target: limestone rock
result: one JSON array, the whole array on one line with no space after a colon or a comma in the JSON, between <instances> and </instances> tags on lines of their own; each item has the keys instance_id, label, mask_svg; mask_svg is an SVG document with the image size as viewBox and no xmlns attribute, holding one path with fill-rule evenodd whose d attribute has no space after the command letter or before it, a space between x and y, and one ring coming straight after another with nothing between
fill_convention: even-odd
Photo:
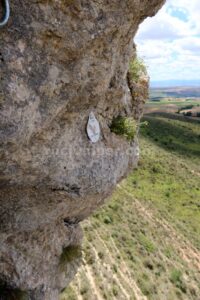
<instances>
[{"instance_id":1,"label":"limestone rock","mask_svg":"<svg viewBox=\"0 0 200 300\"><path fill-rule=\"evenodd\" d=\"M80 244L82 235L78 223L89 215L97 208L112 191L115 186L138 161L138 146L137 137L131 143L111 132L109 127L114 117L119 115L130 116L135 114L140 101L134 102L127 80L129 61L133 53L133 38L141 22L148 16L154 16L165 0L111 0L59 0L55 1L41 0L11 0L11 17L7 26L0 29L0 80L1 136L0 227L0 289L4 300L14 299L12 295L19 298L39 300L56 300L61 289L66 286L73 276L80 261L79 255L66 264L66 268L60 267L60 258L64 252ZM86 126L91 110L95 115L101 126L101 139L96 143L90 143L86 133Z\"/></svg>"}]
</instances>

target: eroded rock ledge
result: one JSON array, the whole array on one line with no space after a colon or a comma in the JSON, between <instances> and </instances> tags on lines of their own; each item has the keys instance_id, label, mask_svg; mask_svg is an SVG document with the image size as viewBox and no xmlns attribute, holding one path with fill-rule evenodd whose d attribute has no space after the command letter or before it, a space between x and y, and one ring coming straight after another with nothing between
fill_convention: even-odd
<instances>
[{"instance_id":1,"label":"eroded rock ledge","mask_svg":"<svg viewBox=\"0 0 200 300\"><path fill-rule=\"evenodd\" d=\"M0 94L1 116L1 154L0 247L0 286L1 300L17 299L56 300L61 289L65 287L73 277L80 261L78 250L82 234L78 223L96 209L112 191L116 184L120 180L137 164L139 152L137 138L131 142L111 132L109 126L115 116L134 116L138 121L141 114L141 107L147 86L144 82L128 84L127 77L129 62L134 53L132 40L141 22L148 16L154 16L165 0L111 0L60 0L56 1L38 0L12 0L11 5L11 17L8 25L0 30ZM95 114L101 125L101 140L94 145L89 141L85 131L88 115L92 110Z\"/></svg>"}]
</instances>

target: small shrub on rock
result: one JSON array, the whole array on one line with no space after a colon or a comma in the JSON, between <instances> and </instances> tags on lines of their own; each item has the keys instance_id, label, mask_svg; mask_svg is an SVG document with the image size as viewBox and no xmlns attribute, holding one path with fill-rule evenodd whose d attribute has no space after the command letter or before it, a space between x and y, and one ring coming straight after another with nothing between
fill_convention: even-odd
<instances>
[{"instance_id":1,"label":"small shrub on rock","mask_svg":"<svg viewBox=\"0 0 200 300\"><path fill-rule=\"evenodd\" d=\"M136 57L134 58L130 61L129 69L129 73L130 75L132 80L136 82L137 82L142 74L147 74L147 70L144 62L141 58Z\"/></svg>"},{"instance_id":2,"label":"small shrub on rock","mask_svg":"<svg viewBox=\"0 0 200 300\"><path fill-rule=\"evenodd\" d=\"M115 134L123 136L129 141L133 140L136 133L137 127L136 121L133 118L129 117L125 117L119 116L116 118L114 118L110 128L111 130L111 132L115 133Z\"/></svg>"}]
</instances>

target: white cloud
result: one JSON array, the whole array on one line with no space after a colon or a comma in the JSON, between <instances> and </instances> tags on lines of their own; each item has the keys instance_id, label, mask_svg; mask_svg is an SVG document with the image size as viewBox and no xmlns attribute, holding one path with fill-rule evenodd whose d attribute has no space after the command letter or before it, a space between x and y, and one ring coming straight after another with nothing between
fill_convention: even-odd
<instances>
[{"instance_id":1,"label":"white cloud","mask_svg":"<svg viewBox=\"0 0 200 300\"><path fill-rule=\"evenodd\" d=\"M181 37L186 36L190 36L192 33L192 31L185 22L180 20L177 18L172 16L168 13L167 12L165 8L164 8L153 18L148 18L140 27L138 34L138 39L172 39Z\"/></svg>"},{"instance_id":2,"label":"white cloud","mask_svg":"<svg viewBox=\"0 0 200 300\"><path fill-rule=\"evenodd\" d=\"M200 10L200 0L175 0L168 0L166 4L154 18L149 18L141 25L136 38L136 42L138 46L138 51L140 56L143 57L149 67L149 72L152 80L183 79L200 79L200 24L199 20Z\"/></svg>"},{"instance_id":3,"label":"white cloud","mask_svg":"<svg viewBox=\"0 0 200 300\"><path fill-rule=\"evenodd\" d=\"M191 55L195 55L199 56L200 52L200 38L198 37L188 37L190 38L181 39L178 43L183 50L187 50L191 52L190 53Z\"/></svg>"}]
</instances>

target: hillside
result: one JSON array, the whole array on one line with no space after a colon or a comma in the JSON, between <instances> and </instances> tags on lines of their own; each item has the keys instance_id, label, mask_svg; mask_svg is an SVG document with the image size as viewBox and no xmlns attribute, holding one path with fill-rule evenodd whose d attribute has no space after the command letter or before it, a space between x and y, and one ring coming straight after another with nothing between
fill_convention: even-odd
<instances>
[{"instance_id":1,"label":"hillside","mask_svg":"<svg viewBox=\"0 0 200 300\"><path fill-rule=\"evenodd\" d=\"M185 119L181 120L164 116L154 115L149 115L144 118L150 124L146 127L141 128L140 141L142 151L139 168L120 184L108 203L92 217L84 222L85 239L83 249L83 265L72 284L62 293L61 300L130 299L174 300L179 299L191 299L198 300L200 293L200 170L200 123Z\"/></svg>"}]
</instances>

